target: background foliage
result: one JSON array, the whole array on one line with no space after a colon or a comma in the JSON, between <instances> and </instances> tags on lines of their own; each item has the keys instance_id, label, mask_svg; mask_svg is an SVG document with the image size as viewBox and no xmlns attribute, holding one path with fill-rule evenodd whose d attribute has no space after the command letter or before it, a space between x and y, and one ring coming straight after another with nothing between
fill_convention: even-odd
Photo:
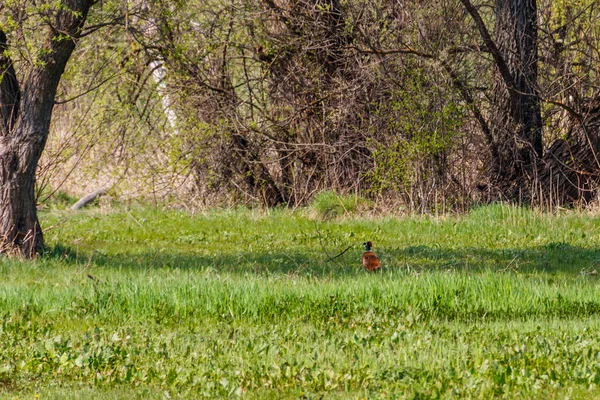
<instances>
[{"instance_id":1,"label":"background foliage","mask_svg":"<svg viewBox=\"0 0 600 400\"><path fill-rule=\"evenodd\" d=\"M112 21L100 34L83 37L62 85L61 103L56 107L51 138L39 172L39 184L50 194L60 188L76 196L107 185L116 197L174 201L190 207L222 204L305 205L322 190L361 194L384 206L394 204L418 212L462 210L480 202L507 199L543 206L587 203L595 199L597 169L588 148L595 154L597 135L599 40L598 8L592 0L550 2L538 1L538 35L539 75L534 87L542 103L544 159L538 161L534 175L513 183L527 188L527 194L515 194L499 184L494 176L492 132L496 65L460 1L428 0L420 2L361 2L330 0L215 0L210 2L157 0L134 2L103 2L95 8L90 21ZM496 18L492 4L482 1L474 4L493 35ZM15 57L25 61L26 47L14 46ZM566 178L552 183L559 174Z\"/></svg>"}]
</instances>

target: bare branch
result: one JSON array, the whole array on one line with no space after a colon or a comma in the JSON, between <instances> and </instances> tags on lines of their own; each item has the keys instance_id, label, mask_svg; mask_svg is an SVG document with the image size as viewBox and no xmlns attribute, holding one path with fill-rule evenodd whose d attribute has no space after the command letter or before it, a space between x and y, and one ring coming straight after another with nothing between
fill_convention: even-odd
<instances>
[{"instance_id":1,"label":"bare branch","mask_svg":"<svg viewBox=\"0 0 600 400\"><path fill-rule=\"evenodd\" d=\"M505 60L500 51L493 40L478 11L469 0L460 0L469 14L470 14L473 19L483 41L489 51L494 59L496 65L509 91L513 92L515 89L515 81Z\"/></svg>"}]
</instances>

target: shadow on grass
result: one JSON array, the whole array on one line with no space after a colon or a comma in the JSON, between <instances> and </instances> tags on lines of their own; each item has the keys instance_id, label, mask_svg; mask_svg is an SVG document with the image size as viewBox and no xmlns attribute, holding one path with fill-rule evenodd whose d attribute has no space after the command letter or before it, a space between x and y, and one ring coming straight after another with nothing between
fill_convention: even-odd
<instances>
[{"instance_id":1,"label":"shadow on grass","mask_svg":"<svg viewBox=\"0 0 600 400\"><path fill-rule=\"evenodd\" d=\"M67 246L57 245L48 249L44 255L45 258L60 260L69 264L78 264L89 263L106 268L135 269L177 268L187 270L209 270L226 273L270 275L340 276L364 274L361 265L362 250L352 249L334 260L317 251L291 251L243 252L209 255L191 252L167 252L161 251L141 253L122 253L107 255L97 251L92 253L77 252ZM563 243L552 243L547 245L524 249L515 248L499 249L464 248L453 249L431 246L412 246L404 248L390 249L382 248L378 253L384 269L397 271L407 269L419 271L451 270L469 272L494 271L517 271L525 273L578 273L600 269L600 250L578 247Z\"/></svg>"},{"instance_id":2,"label":"shadow on grass","mask_svg":"<svg viewBox=\"0 0 600 400\"><path fill-rule=\"evenodd\" d=\"M583 270L591 271L600 267L600 250L575 246L565 243L552 243L542 246L527 248L487 249L475 248L450 249L425 246L413 246L391 252L392 258L403 264L424 269L449 269L474 271L489 270L503 271L516 270L522 272L579 273Z\"/></svg>"}]
</instances>

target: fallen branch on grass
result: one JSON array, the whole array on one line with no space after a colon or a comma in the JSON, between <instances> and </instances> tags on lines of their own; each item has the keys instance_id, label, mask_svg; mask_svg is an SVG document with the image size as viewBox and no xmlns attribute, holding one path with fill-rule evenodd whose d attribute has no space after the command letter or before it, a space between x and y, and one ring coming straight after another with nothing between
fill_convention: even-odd
<instances>
[{"instance_id":1,"label":"fallen branch on grass","mask_svg":"<svg viewBox=\"0 0 600 400\"><path fill-rule=\"evenodd\" d=\"M106 187L99 189L83 197L72 206L71 205L71 210L78 210L84 207L88 204L93 201L98 197L104 194L108 191L109 187Z\"/></svg>"},{"instance_id":2,"label":"fallen branch on grass","mask_svg":"<svg viewBox=\"0 0 600 400\"><path fill-rule=\"evenodd\" d=\"M341 256L354 246L353 244L349 246L344 250L340 253L335 256L331 257L327 260L324 262L328 262L333 260Z\"/></svg>"},{"instance_id":3,"label":"fallen branch on grass","mask_svg":"<svg viewBox=\"0 0 600 400\"><path fill-rule=\"evenodd\" d=\"M318 228L316 221L312 221L314 222L316 233L317 231L319 241L324 253L329 258L323 263L327 263L334 260L342 255L346 252L351 248L354 246L352 245L348 246L344 251L335 256L331 256L327 250L323 242L321 233ZM341 264L336 261L336 263L339 267L344 268L346 268Z\"/></svg>"}]
</instances>

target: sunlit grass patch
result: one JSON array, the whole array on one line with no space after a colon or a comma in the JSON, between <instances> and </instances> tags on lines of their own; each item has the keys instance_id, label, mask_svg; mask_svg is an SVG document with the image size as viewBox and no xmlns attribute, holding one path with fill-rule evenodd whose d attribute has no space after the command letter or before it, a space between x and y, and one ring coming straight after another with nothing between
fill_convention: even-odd
<instances>
[{"instance_id":1,"label":"sunlit grass patch","mask_svg":"<svg viewBox=\"0 0 600 400\"><path fill-rule=\"evenodd\" d=\"M178 211L164 211L142 207L77 213L51 211L42 215L44 225L63 224L47 232L48 253L33 262L4 260L0 265L0 343L0 391L7 398L32 398L36 393L51 398L87 398L164 397L328 398L543 397L589 398L598 393L600 370L600 285L595 271L600 258L599 218L574 212L551 216L516 207L492 206L464 216L350 219L331 221L313 220L302 212L223 210L193 215ZM372 240L385 270L372 275L361 269L362 242Z\"/></svg>"}]
</instances>

